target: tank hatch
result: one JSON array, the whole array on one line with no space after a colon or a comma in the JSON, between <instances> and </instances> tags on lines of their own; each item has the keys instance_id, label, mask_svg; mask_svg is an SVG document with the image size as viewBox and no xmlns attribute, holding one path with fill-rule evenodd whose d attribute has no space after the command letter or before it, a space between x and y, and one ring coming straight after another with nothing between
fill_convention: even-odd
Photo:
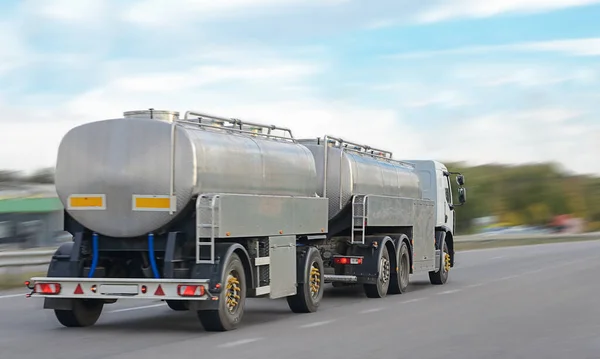
<instances>
[{"instance_id":1,"label":"tank hatch","mask_svg":"<svg viewBox=\"0 0 600 359\"><path fill-rule=\"evenodd\" d=\"M179 112L175 111L160 110L156 110L151 108L147 110L139 110L127 111L123 113L124 118L143 118L169 122L170 123L179 119Z\"/></svg>"}]
</instances>

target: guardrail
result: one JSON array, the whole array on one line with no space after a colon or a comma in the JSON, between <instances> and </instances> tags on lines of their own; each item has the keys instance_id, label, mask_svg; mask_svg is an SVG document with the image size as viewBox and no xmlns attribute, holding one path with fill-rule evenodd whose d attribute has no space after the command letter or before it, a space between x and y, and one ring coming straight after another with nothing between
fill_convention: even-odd
<instances>
[{"instance_id":1,"label":"guardrail","mask_svg":"<svg viewBox=\"0 0 600 359\"><path fill-rule=\"evenodd\" d=\"M570 239L575 240L600 238L600 232L593 233L573 234L507 234L481 234L465 236L455 236L455 242L478 242L491 241L514 240L541 239ZM0 252L0 268L7 267L22 267L46 265L49 264L52 256L55 251L55 247L51 249L35 250L28 250L5 252Z\"/></svg>"},{"instance_id":2,"label":"guardrail","mask_svg":"<svg viewBox=\"0 0 600 359\"><path fill-rule=\"evenodd\" d=\"M7 252L0 252L0 268L7 267L15 267L28 266L45 265L49 264L52 256L56 249L50 249L46 250L27 250Z\"/></svg>"}]
</instances>

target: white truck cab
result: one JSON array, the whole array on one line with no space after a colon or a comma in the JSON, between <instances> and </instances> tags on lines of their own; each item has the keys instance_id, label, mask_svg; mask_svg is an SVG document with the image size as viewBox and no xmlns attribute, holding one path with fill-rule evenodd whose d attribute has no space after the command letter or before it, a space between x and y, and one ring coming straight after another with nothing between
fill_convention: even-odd
<instances>
[{"instance_id":1,"label":"white truck cab","mask_svg":"<svg viewBox=\"0 0 600 359\"><path fill-rule=\"evenodd\" d=\"M415 165L415 170L420 179L423 192L423 198L434 201L435 202L436 220L435 226L437 230L445 229L453 237L455 228L455 207L464 204L466 200L466 191L464 187L464 176L459 173L451 173L443 163L437 161L427 160L406 160ZM450 178L451 174L457 174L456 181L459 187L459 193L458 204L454 203L453 193Z\"/></svg>"}]
</instances>

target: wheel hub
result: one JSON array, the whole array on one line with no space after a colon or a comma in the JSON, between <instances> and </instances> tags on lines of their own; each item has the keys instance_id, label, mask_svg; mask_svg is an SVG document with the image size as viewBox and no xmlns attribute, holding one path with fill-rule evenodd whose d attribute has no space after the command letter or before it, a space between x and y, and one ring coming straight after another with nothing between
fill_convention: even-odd
<instances>
[{"instance_id":1,"label":"wheel hub","mask_svg":"<svg viewBox=\"0 0 600 359\"><path fill-rule=\"evenodd\" d=\"M384 284L388 282L390 277L390 261L385 258L381 258L380 265L381 269L380 276L380 280L382 284Z\"/></svg>"},{"instance_id":2,"label":"wheel hub","mask_svg":"<svg viewBox=\"0 0 600 359\"><path fill-rule=\"evenodd\" d=\"M401 266L402 272L400 277L402 286L404 287L408 284L409 274L409 265L408 258L404 256L403 255Z\"/></svg>"},{"instance_id":3,"label":"wheel hub","mask_svg":"<svg viewBox=\"0 0 600 359\"><path fill-rule=\"evenodd\" d=\"M450 268L450 255L448 253L444 253L444 270L447 272L449 272Z\"/></svg>"},{"instance_id":4,"label":"wheel hub","mask_svg":"<svg viewBox=\"0 0 600 359\"><path fill-rule=\"evenodd\" d=\"M319 294L319 292L321 281L321 276L320 271L315 262L311 266L309 282L311 296L314 298Z\"/></svg>"},{"instance_id":5,"label":"wheel hub","mask_svg":"<svg viewBox=\"0 0 600 359\"><path fill-rule=\"evenodd\" d=\"M230 313L234 313L238 307L241 298L240 293L241 289L240 286L240 282L235 273L230 273L227 278L226 291L226 302L227 308Z\"/></svg>"}]
</instances>

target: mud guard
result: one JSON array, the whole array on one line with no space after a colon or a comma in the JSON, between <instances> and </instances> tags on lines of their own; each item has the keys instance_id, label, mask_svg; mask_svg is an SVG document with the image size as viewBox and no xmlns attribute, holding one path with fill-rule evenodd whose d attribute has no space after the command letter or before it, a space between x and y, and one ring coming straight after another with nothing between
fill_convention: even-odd
<instances>
[{"instance_id":1,"label":"mud guard","mask_svg":"<svg viewBox=\"0 0 600 359\"><path fill-rule=\"evenodd\" d=\"M305 283L305 279L307 276L307 272L309 268L308 261L311 252L314 251L318 252L317 248L310 246L298 246L296 252L297 258L296 263L297 271L296 269L297 277L297 284L301 284Z\"/></svg>"},{"instance_id":2,"label":"mud guard","mask_svg":"<svg viewBox=\"0 0 600 359\"><path fill-rule=\"evenodd\" d=\"M389 251L390 257L396 258L396 247L393 240L388 236L383 236L381 237L367 237L371 242L365 242L365 246L357 245L351 247L350 255L363 257L363 263L360 265L353 265L347 266L346 274L357 276L358 283L365 284L375 284L379 275L378 269L383 249L389 243L394 247L394 251Z\"/></svg>"},{"instance_id":3,"label":"mud guard","mask_svg":"<svg viewBox=\"0 0 600 359\"><path fill-rule=\"evenodd\" d=\"M57 249L53 255L47 271L47 277L78 277L81 273L81 248L83 235L82 232L78 232L74 237L72 242L62 243ZM73 309L73 299L61 298L51 298L45 297L43 308L46 309L71 310Z\"/></svg>"},{"instance_id":4,"label":"mud guard","mask_svg":"<svg viewBox=\"0 0 600 359\"><path fill-rule=\"evenodd\" d=\"M215 243L215 264L196 264L192 267L190 279L209 279L210 285L209 291L214 294L220 293L221 289L214 287L219 283L221 283L225 270L224 266L227 262L228 258L236 251L242 261L247 281L247 290L254 289L256 281L248 252L240 243ZM191 301L190 306L190 310L196 311L201 310L217 310L219 305L219 301Z\"/></svg>"},{"instance_id":5,"label":"mud guard","mask_svg":"<svg viewBox=\"0 0 600 359\"><path fill-rule=\"evenodd\" d=\"M451 233L447 227L442 227L437 229L435 233L435 237L436 249L441 249L445 240L447 245L450 256L450 266L454 268L455 262L455 258L454 243L453 238Z\"/></svg>"}]
</instances>

